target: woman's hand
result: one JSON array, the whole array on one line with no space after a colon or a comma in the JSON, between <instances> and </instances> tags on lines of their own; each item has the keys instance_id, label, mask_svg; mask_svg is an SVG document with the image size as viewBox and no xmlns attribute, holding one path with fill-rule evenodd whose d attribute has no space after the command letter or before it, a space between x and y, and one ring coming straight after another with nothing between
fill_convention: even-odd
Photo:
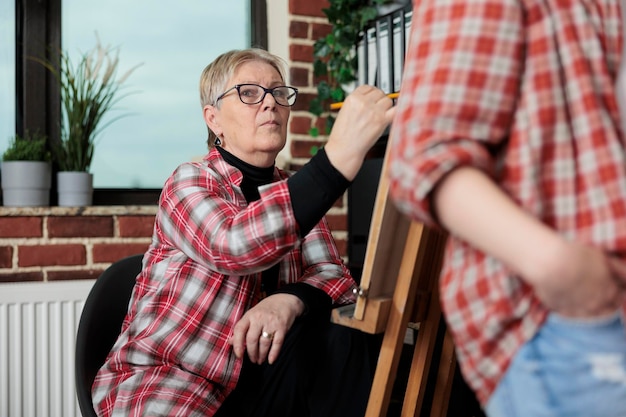
<instances>
[{"instance_id":1,"label":"woman's hand","mask_svg":"<svg viewBox=\"0 0 626 417\"><path fill-rule=\"evenodd\" d=\"M546 276L539 280L535 280L533 287L540 300L552 311L564 316L581 318L603 316L613 313L621 307L625 297L624 286L626 282L626 261L606 255L603 250L574 242L566 242L563 246L563 252L555 258L555 263L561 262L560 271L554 270L554 276Z\"/></svg>"},{"instance_id":2,"label":"woman's hand","mask_svg":"<svg viewBox=\"0 0 626 417\"><path fill-rule=\"evenodd\" d=\"M360 168L367 153L380 137L388 125L392 122L395 112L392 101L381 89L368 85L361 85L348 95L340 111L334 124L325 148L327 156L334 167L348 180L353 180Z\"/></svg>"},{"instance_id":3,"label":"woman's hand","mask_svg":"<svg viewBox=\"0 0 626 417\"><path fill-rule=\"evenodd\" d=\"M261 364L266 360L271 364L276 360L284 341L286 333L290 329L296 318L304 312L304 303L297 297L293 295L280 293L268 296L244 314L240 321L235 325L231 339L235 355L241 359L246 351L250 361L257 364Z\"/></svg>"}]
</instances>

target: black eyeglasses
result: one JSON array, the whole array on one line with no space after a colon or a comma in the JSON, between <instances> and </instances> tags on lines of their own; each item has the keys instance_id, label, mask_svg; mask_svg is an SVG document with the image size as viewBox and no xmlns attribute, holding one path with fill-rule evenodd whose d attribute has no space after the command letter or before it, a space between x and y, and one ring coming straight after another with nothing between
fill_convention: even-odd
<instances>
[{"instance_id":1,"label":"black eyeglasses","mask_svg":"<svg viewBox=\"0 0 626 417\"><path fill-rule=\"evenodd\" d=\"M277 104L287 107L293 106L296 102L298 91L296 88L288 86L279 86L268 89L256 84L237 84L223 93L215 100L215 104L227 94L235 88L242 103L247 104L257 104L263 101L267 93L273 96Z\"/></svg>"}]
</instances>

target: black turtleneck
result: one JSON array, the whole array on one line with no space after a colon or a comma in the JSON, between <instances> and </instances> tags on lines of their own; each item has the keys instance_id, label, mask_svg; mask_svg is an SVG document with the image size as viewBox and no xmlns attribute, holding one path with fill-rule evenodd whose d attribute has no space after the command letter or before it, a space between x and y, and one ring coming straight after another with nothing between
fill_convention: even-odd
<instances>
[{"instance_id":1,"label":"black turtleneck","mask_svg":"<svg viewBox=\"0 0 626 417\"><path fill-rule=\"evenodd\" d=\"M322 160L308 164L288 179L291 200L296 220L300 227L300 232L303 236L319 222L326 212L345 190L350 183L330 164L324 152L320 151L311 161L317 158ZM292 283L277 289L280 264L276 264L263 272L262 277L262 290L268 294L275 293L286 293L294 295L301 299L305 305L306 312L314 311L322 313L326 312L330 309L332 302L330 296L323 291L304 283ZM261 198L257 187L271 183L274 179L274 166L266 167L257 167L242 160L220 147L216 147L225 161L241 171L243 176L240 187L248 204ZM340 188L343 183L347 184L336 197L332 197L339 192L334 188ZM337 178L331 173L335 171L343 181L337 183ZM321 181L315 181L315 174L323 177ZM303 232L303 222L306 226L306 233ZM331 190L323 189L323 187L331 188ZM313 204L316 199L319 204Z\"/></svg>"},{"instance_id":2,"label":"black turtleneck","mask_svg":"<svg viewBox=\"0 0 626 417\"><path fill-rule=\"evenodd\" d=\"M260 197L258 187L272 182L274 175L274 165L264 168L252 165L238 158L221 147L216 147L226 162L240 170L243 174L243 178L240 187L248 203L258 200Z\"/></svg>"},{"instance_id":3,"label":"black turtleneck","mask_svg":"<svg viewBox=\"0 0 626 417\"><path fill-rule=\"evenodd\" d=\"M350 183L341 173L332 166L323 147L309 162L287 180L294 215L299 227L300 236L305 236L322 218L331 207L344 193ZM243 161L222 148L216 147L226 162L240 170L243 175L241 188L247 201L251 202L260 199L258 187L273 182L274 166L263 168L257 167Z\"/></svg>"}]
</instances>

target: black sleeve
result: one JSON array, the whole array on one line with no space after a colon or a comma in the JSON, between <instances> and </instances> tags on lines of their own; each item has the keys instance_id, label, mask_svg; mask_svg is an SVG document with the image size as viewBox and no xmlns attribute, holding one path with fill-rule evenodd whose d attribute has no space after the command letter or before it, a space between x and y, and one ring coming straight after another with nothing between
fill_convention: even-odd
<instances>
[{"instance_id":1,"label":"black sleeve","mask_svg":"<svg viewBox=\"0 0 626 417\"><path fill-rule=\"evenodd\" d=\"M320 315L329 316L332 305L332 299L327 293L322 290L302 282L298 282L296 283L288 284L276 290L274 293L282 293L295 295L297 297L305 304L305 311L302 315Z\"/></svg>"},{"instance_id":2,"label":"black sleeve","mask_svg":"<svg viewBox=\"0 0 626 417\"><path fill-rule=\"evenodd\" d=\"M320 220L345 191L351 183L331 164L323 148L322 147L308 163L287 180L290 197L296 220L300 228L300 235L305 236Z\"/></svg>"}]
</instances>

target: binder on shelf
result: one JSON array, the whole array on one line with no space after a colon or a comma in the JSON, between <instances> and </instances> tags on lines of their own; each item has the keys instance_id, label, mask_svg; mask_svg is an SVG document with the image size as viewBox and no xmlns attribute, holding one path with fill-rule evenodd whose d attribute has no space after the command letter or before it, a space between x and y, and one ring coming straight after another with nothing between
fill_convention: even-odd
<instances>
[{"instance_id":1,"label":"binder on shelf","mask_svg":"<svg viewBox=\"0 0 626 417\"><path fill-rule=\"evenodd\" d=\"M367 64L366 42L365 33L362 32L359 38L357 45L357 60L358 64L357 69L357 85L362 85L367 83Z\"/></svg>"},{"instance_id":2,"label":"binder on shelf","mask_svg":"<svg viewBox=\"0 0 626 417\"><path fill-rule=\"evenodd\" d=\"M387 94L400 91L405 56L408 48L412 16L412 10L404 8L381 17L376 20L360 34L359 38L352 52L357 58L357 76L356 85L370 84L379 87Z\"/></svg>"},{"instance_id":3,"label":"binder on shelf","mask_svg":"<svg viewBox=\"0 0 626 417\"><path fill-rule=\"evenodd\" d=\"M372 26L374 27L369 28L366 33L367 37L367 47L366 51L367 57L366 80L366 84L378 86L377 81L377 65L378 61L377 56L377 45L376 26Z\"/></svg>"},{"instance_id":4,"label":"binder on shelf","mask_svg":"<svg viewBox=\"0 0 626 417\"><path fill-rule=\"evenodd\" d=\"M404 16L405 21L404 23L405 31L404 38L405 40L404 45L405 55L407 51L409 44L411 28L412 14L412 10L407 12L406 12Z\"/></svg>"},{"instance_id":5,"label":"binder on shelf","mask_svg":"<svg viewBox=\"0 0 626 417\"><path fill-rule=\"evenodd\" d=\"M391 41L390 36L390 27L389 19L385 18L377 21L376 24L377 33L378 71L378 87L386 93L392 92L392 83L391 79L392 71L392 57L390 45Z\"/></svg>"},{"instance_id":6,"label":"binder on shelf","mask_svg":"<svg viewBox=\"0 0 626 417\"><path fill-rule=\"evenodd\" d=\"M403 12L393 17L393 91L400 91L402 76L404 61L405 49L406 51L405 42L405 38L403 35L403 30L405 18Z\"/></svg>"}]
</instances>

